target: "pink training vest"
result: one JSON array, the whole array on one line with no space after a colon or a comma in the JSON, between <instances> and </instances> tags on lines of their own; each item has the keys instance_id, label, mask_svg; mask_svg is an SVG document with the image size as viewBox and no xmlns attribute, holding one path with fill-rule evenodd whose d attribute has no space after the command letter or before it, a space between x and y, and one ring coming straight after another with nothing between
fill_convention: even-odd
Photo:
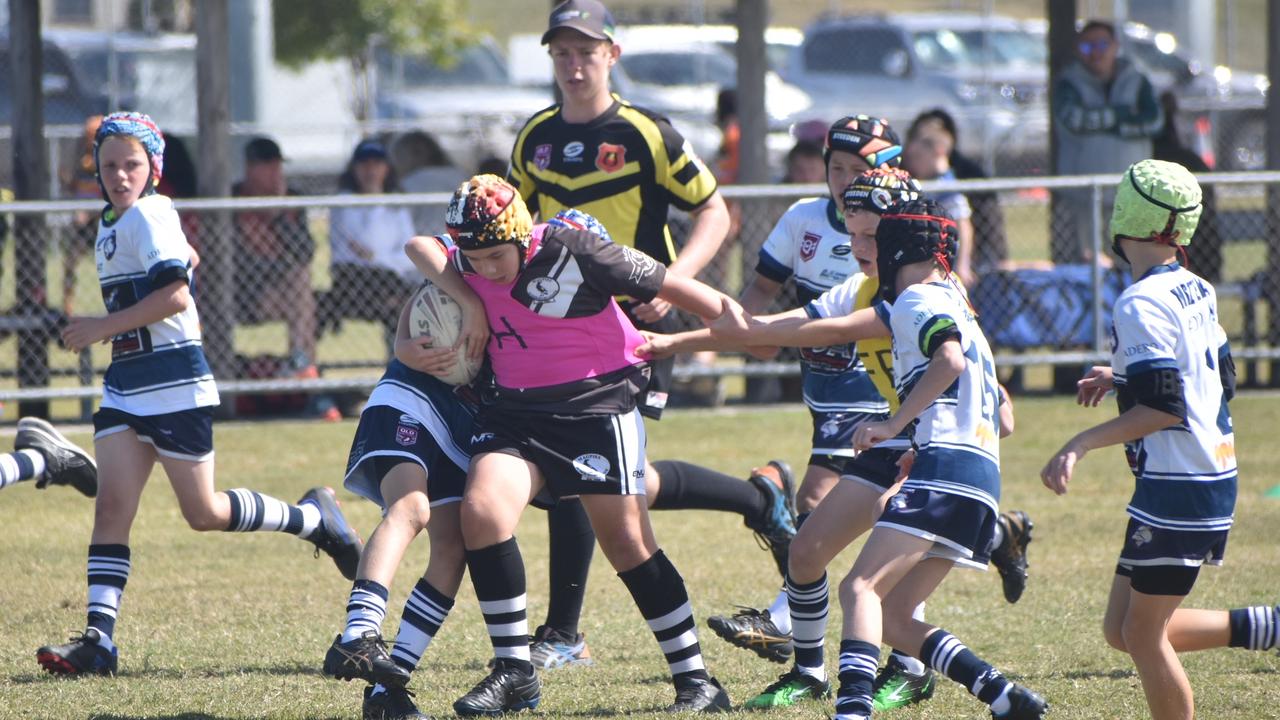
<instances>
[{"instance_id":1,"label":"pink training vest","mask_svg":"<svg viewBox=\"0 0 1280 720\"><path fill-rule=\"evenodd\" d=\"M603 311L591 316L564 318L539 315L512 297L511 292L518 282L527 282L522 270L512 283L498 284L473 273L463 273L464 279L482 300L491 331L487 349L498 385L505 388L524 389L560 385L608 374L646 361L634 352L645 340L613 299ZM541 247L541 237L546 225L537 225L534 230L526 260L533 257ZM451 257L459 251L456 247L449 247Z\"/></svg>"}]
</instances>

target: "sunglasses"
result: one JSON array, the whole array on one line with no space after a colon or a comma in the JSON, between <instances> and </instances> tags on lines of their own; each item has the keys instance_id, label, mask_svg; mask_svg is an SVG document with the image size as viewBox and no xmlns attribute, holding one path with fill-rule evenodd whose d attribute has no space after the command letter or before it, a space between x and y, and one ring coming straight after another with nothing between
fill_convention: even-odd
<instances>
[{"instance_id":1,"label":"sunglasses","mask_svg":"<svg viewBox=\"0 0 1280 720\"><path fill-rule=\"evenodd\" d=\"M1088 55L1094 52L1102 52L1107 50L1112 46L1112 41L1108 39L1100 39L1093 41L1086 41L1078 43L1078 50L1083 55Z\"/></svg>"}]
</instances>

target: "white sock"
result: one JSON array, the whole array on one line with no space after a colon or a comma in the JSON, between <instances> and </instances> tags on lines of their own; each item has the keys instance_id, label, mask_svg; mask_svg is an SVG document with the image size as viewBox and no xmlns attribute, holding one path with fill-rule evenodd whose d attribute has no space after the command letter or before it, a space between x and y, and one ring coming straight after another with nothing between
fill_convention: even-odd
<instances>
[{"instance_id":1,"label":"white sock","mask_svg":"<svg viewBox=\"0 0 1280 720\"><path fill-rule=\"evenodd\" d=\"M768 611L773 622L779 631L785 634L790 634L792 631L789 600L784 586L776 597L772 604L768 607Z\"/></svg>"},{"instance_id":2,"label":"white sock","mask_svg":"<svg viewBox=\"0 0 1280 720\"><path fill-rule=\"evenodd\" d=\"M1008 712L1011 708L1011 704L1008 695L1013 687L1013 683L1009 682L1005 688L997 699L991 703L990 708L993 714L997 716Z\"/></svg>"}]
</instances>

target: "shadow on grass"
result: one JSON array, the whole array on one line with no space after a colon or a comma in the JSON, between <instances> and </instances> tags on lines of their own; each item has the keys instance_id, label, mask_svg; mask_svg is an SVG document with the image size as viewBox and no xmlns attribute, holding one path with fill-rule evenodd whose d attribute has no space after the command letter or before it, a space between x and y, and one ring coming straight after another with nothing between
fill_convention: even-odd
<instances>
[{"instance_id":1,"label":"shadow on grass","mask_svg":"<svg viewBox=\"0 0 1280 720\"><path fill-rule=\"evenodd\" d=\"M125 669L117 674L117 678L125 678L171 680L186 680L200 678L219 678L251 675L272 676L323 676L321 670L315 665L298 662L264 666L240 666L186 670L167 668L144 667ZM34 673L10 675L9 681L16 684L28 684L40 682L74 682L82 679L91 680L99 676L82 676L54 675L48 673L36 672Z\"/></svg>"},{"instance_id":2,"label":"shadow on grass","mask_svg":"<svg viewBox=\"0 0 1280 720\"><path fill-rule=\"evenodd\" d=\"M1113 669L1111 670L1089 670L1073 671L1062 673L1061 676L1067 679L1104 679L1117 680L1137 677L1136 671L1129 669Z\"/></svg>"}]
</instances>

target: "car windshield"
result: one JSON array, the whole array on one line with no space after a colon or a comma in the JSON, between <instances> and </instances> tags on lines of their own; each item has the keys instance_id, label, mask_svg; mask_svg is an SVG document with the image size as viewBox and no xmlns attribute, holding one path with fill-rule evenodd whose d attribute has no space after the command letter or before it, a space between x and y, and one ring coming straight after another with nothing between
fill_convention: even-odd
<instances>
[{"instance_id":1,"label":"car windshield","mask_svg":"<svg viewBox=\"0 0 1280 720\"><path fill-rule=\"evenodd\" d=\"M492 47L482 43L466 48L452 65L442 66L426 56L378 52L377 59L379 73L382 77L396 79L403 87L448 86L505 85L509 83L505 62Z\"/></svg>"},{"instance_id":2,"label":"car windshield","mask_svg":"<svg viewBox=\"0 0 1280 720\"><path fill-rule=\"evenodd\" d=\"M925 68L936 70L946 70L965 69L978 64L981 58L980 54L974 52L971 46L967 44L960 34L948 29L934 29L936 30L919 31L912 33L912 44L916 55Z\"/></svg>"},{"instance_id":3,"label":"car windshield","mask_svg":"<svg viewBox=\"0 0 1280 720\"><path fill-rule=\"evenodd\" d=\"M716 52L639 52L623 53L620 59L624 71L634 82L670 86L711 84L722 87L735 86L737 82L736 73L736 61L730 56Z\"/></svg>"},{"instance_id":4,"label":"car windshield","mask_svg":"<svg viewBox=\"0 0 1280 720\"><path fill-rule=\"evenodd\" d=\"M1047 68L1047 51L1043 36L1009 30L1000 30L984 31L975 29L958 33L964 43L973 57L979 62L989 53L993 63L999 66L1012 66L1032 68ZM984 49L984 35L988 44Z\"/></svg>"},{"instance_id":5,"label":"car windshield","mask_svg":"<svg viewBox=\"0 0 1280 720\"><path fill-rule=\"evenodd\" d=\"M100 88L107 93L111 87L112 57L115 62L115 79L118 96L141 108L153 108L170 107L178 103L190 103L194 100L195 76L195 51L191 48L183 48L143 51L130 49L111 52L106 47L87 49L68 49L68 53L87 87Z\"/></svg>"}]
</instances>

